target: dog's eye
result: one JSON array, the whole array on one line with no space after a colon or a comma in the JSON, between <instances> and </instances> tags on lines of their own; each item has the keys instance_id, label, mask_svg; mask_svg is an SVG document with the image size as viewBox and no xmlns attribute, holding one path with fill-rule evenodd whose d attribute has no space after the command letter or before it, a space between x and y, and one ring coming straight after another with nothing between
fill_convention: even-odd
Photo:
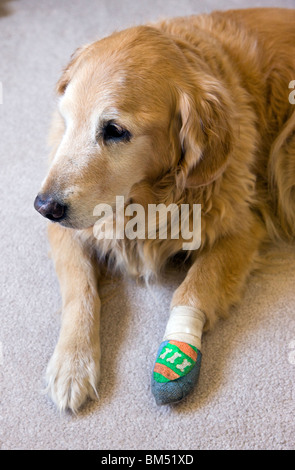
<instances>
[{"instance_id":1,"label":"dog's eye","mask_svg":"<svg viewBox=\"0 0 295 470\"><path fill-rule=\"evenodd\" d=\"M114 142L119 141L129 141L131 137L131 135L129 131L116 124L112 123L109 123L104 126L102 134L103 135L103 139L105 142L109 142L114 141Z\"/></svg>"}]
</instances>

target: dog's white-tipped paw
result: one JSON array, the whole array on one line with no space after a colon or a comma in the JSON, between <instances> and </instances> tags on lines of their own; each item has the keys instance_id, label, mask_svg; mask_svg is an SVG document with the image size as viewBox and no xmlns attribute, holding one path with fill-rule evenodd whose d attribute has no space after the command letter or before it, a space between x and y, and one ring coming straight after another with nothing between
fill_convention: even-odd
<instances>
[{"instance_id":1,"label":"dog's white-tipped paw","mask_svg":"<svg viewBox=\"0 0 295 470\"><path fill-rule=\"evenodd\" d=\"M57 346L48 365L46 373L47 386L46 391L61 412L68 410L76 413L84 403L88 397L92 399L98 399L97 386L100 375L100 351L98 347L95 351L91 350L83 351L77 349L73 350Z\"/></svg>"}]
</instances>

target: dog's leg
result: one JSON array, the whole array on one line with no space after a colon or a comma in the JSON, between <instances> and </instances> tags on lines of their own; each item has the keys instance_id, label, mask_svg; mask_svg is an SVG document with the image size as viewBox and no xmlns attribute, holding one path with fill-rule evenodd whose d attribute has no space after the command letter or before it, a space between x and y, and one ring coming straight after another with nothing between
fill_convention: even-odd
<instances>
[{"instance_id":1,"label":"dog's leg","mask_svg":"<svg viewBox=\"0 0 295 470\"><path fill-rule=\"evenodd\" d=\"M219 316L226 316L230 306L239 300L247 277L251 270L261 240L264 235L264 229L257 224L250 232L221 239L215 245L210 251L202 252L196 259L183 282L175 292L171 304L171 313L162 344L159 349L153 372L152 383L152 390L158 404L166 404L179 401L191 391L198 379L201 359L201 338L204 325L206 330L211 327Z\"/></svg>"},{"instance_id":2,"label":"dog's leg","mask_svg":"<svg viewBox=\"0 0 295 470\"><path fill-rule=\"evenodd\" d=\"M49 224L49 237L56 270L59 279L62 298L62 321L59 339L52 357L48 365L46 376L47 380L47 391L60 410L70 409L75 412L81 406L88 396L93 398L97 395L96 388L99 377L100 367L100 346L99 333L100 301L97 291L97 281L94 268L88 255L72 229L66 229L56 224Z\"/></svg>"}]
</instances>

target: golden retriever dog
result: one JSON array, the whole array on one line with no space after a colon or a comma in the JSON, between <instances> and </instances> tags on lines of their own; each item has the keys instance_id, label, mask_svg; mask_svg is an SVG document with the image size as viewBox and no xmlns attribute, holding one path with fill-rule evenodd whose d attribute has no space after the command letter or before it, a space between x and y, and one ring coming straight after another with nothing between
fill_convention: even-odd
<instances>
[{"instance_id":1,"label":"golden retriever dog","mask_svg":"<svg viewBox=\"0 0 295 470\"><path fill-rule=\"evenodd\" d=\"M130 28L78 49L57 83L58 105L50 135L52 150L49 170L35 201L35 208L49 220L49 237L62 297L62 319L59 339L47 369L47 391L59 409L77 411L88 397L96 398L100 367L99 323L101 306L97 289L106 263L119 270L144 279L160 273L174 256L182 251L182 238L97 237L95 206L106 203L114 209L117 195L124 197L125 206L134 202L145 208L152 204L201 205L201 242L199 248L185 251L188 264L186 277L171 298L171 312L177 310L165 339L179 339L200 349L201 333L213 327L219 317L226 317L231 307L240 300L247 277L253 269L264 242L268 240L293 240L295 233L295 108L294 104L295 72L295 10L265 8L220 12L166 20L158 23ZM114 215L104 219L102 231L108 232L108 224L114 221ZM166 403L178 400L182 397L167 397ZM124 214L123 225L131 219ZM162 358L171 350L165 349Z\"/></svg>"}]
</instances>

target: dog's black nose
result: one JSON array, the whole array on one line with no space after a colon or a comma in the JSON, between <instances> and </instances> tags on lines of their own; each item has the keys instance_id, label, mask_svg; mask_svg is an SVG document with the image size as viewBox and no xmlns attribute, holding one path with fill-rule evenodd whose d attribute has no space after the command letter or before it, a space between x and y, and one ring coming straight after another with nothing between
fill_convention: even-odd
<instances>
[{"instance_id":1,"label":"dog's black nose","mask_svg":"<svg viewBox=\"0 0 295 470\"><path fill-rule=\"evenodd\" d=\"M37 196L34 202L34 206L37 211L42 215L50 220L56 221L60 221L61 220L65 217L66 207L66 206L61 204L55 200L51 197L43 198L38 195Z\"/></svg>"}]
</instances>

